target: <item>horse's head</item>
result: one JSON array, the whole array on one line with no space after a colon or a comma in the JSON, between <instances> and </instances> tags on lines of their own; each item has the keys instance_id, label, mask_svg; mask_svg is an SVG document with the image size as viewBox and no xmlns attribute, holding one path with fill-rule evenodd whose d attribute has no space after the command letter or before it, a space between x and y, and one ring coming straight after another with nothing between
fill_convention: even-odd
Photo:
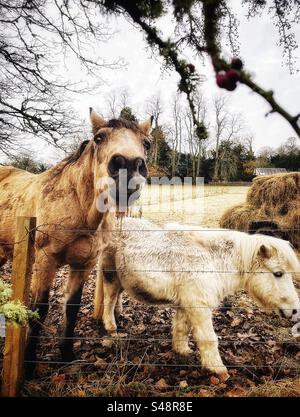
<instances>
[{"instance_id":1,"label":"horse's head","mask_svg":"<svg viewBox=\"0 0 300 417\"><path fill-rule=\"evenodd\" d=\"M249 238L254 241L254 245L251 245L253 252L248 267L250 271L246 275L246 288L261 307L268 309L273 309L282 315L296 322L300 317L300 301L293 283L293 277L300 273L300 265L296 255L289 242L269 236L258 235L254 235Z\"/></svg>"},{"instance_id":2,"label":"horse's head","mask_svg":"<svg viewBox=\"0 0 300 417\"><path fill-rule=\"evenodd\" d=\"M108 200L112 203L124 209L135 201L140 195L140 190L145 182L148 175L148 171L146 163L146 154L150 144L148 137L151 128L152 118L140 124L122 119L115 119L106 121L91 109L90 114L91 119L96 159L96 176L100 193L107 190L107 196L104 200L104 206Z\"/></svg>"}]
</instances>

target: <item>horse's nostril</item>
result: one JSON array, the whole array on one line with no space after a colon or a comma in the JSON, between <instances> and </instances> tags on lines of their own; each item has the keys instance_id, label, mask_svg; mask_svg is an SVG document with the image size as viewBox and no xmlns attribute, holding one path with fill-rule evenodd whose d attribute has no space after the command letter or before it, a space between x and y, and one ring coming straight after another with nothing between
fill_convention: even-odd
<instances>
[{"instance_id":1,"label":"horse's nostril","mask_svg":"<svg viewBox=\"0 0 300 417\"><path fill-rule=\"evenodd\" d=\"M118 156L114 158L113 162L116 168L117 168L121 169L126 167L126 160L125 158L121 156Z\"/></svg>"},{"instance_id":2,"label":"horse's nostril","mask_svg":"<svg viewBox=\"0 0 300 417\"><path fill-rule=\"evenodd\" d=\"M293 309L292 311L292 315L298 314L297 313L297 309Z\"/></svg>"},{"instance_id":3,"label":"horse's nostril","mask_svg":"<svg viewBox=\"0 0 300 417\"><path fill-rule=\"evenodd\" d=\"M119 170L122 169L126 169L127 165L127 159L120 155L117 155L112 158L109 164L109 171L111 175L116 176L119 174Z\"/></svg>"},{"instance_id":4,"label":"horse's nostril","mask_svg":"<svg viewBox=\"0 0 300 417\"><path fill-rule=\"evenodd\" d=\"M148 172L146 164L144 160L145 159L140 158L136 158L134 162L135 171L136 169L140 174L141 175L146 178L148 176Z\"/></svg>"}]
</instances>

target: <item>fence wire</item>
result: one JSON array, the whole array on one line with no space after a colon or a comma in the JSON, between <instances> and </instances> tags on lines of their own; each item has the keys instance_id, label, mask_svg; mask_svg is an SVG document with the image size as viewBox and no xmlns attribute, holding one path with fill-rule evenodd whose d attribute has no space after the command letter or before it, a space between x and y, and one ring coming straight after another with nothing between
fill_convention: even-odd
<instances>
[{"instance_id":1,"label":"fence wire","mask_svg":"<svg viewBox=\"0 0 300 417\"><path fill-rule=\"evenodd\" d=\"M85 342L93 342L98 343L104 340L114 342L116 350L120 345L129 345L137 342L154 343L183 341L187 339L175 339L171 337L156 337L152 336L142 337L129 332L124 328L118 328L117 331L125 331L126 337L113 337L108 335L96 337L78 336L67 338L55 334L36 336L29 336L30 339L48 340L58 342L64 339ZM147 367L199 369L200 363L161 363L157 361L146 361L142 359L138 364L128 360L120 360L105 362L104 374L109 372L106 367L119 368L128 367L132 369ZM242 339L227 339L219 334L217 342L220 346L229 344L258 346L263 345L267 347L282 346L292 346L296 348L300 347L300 340L251 340L252 337L258 337L250 335ZM143 308L153 308L161 309L170 308L174 309L179 308L206 309L224 311L244 311L249 315L249 308L253 314L261 310L247 306L221 306L216 309L214 306L200 305L181 306L170 304L161 304L157 306L144 304ZM165 269L136 269L131 272L172 273L214 273L227 275L239 273L250 274L254 271L221 270ZM25 364L45 365L58 367L54 373L74 365L79 365L83 367L95 366L96 361L76 360L71 363L58 360L46 359L38 359L33 361L25 360ZM224 229L212 228L198 228L182 230L161 228L154 230L127 229L123 227L121 230L111 229L104 232L121 233L125 232L140 233L174 232L178 233L199 232L224 232ZM226 363L227 369L238 369L253 372L254 370L271 369L278 372L285 367L284 361L286 357L284 351L284 356L277 363L267 364L256 364ZM93 234L100 231L93 229L73 229L60 227L49 230L47 225L40 225L33 230L28 230L27 233L39 232L59 241L65 242L54 236L54 232L83 233ZM270 229L269 232L300 232L300 227L288 228ZM101 384L97 381L88 381L83 384L95 385L102 387L115 387L118 382L111 384ZM58 302L38 303L39 306L45 305L50 306L60 305L62 303ZM87 307L87 303L68 303L68 306ZM300 366L289 366L287 368L300 374ZM33 267L34 272L44 272L48 269ZM39 378L39 383L52 385L53 381L44 381ZM73 272L85 272L85 268L74 268ZM132 305L124 304L122 309L133 309ZM78 385L78 382L66 381L61 383ZM168 385L168 388L178 389L178 385ZM91 272L98 272L103 270L95 267ZM155 389L156 385L147 384L148 388ZM110 269L105 272L116 272L120 269ZM89 375L90 372L80 372L79 375ZM215 343L215 340L205 340L206 343ZM253 232L257 231L248 229L239 231ZM265 271L259 271L255 273L270 274ZM285 271L296 274L300 271ZM196 343L192 337L189 342ZM264 308L264 310L274 310L271 308ZM2 245L6 245L5 241L0 243ZM147 324L147 330L152 329ZM193 390L193 385L187 387ZM36 242L37 249L41 249ZM10 244L15 245L22 241ZM100 307L108 304L99 304ZM44 331L48 328L43 325ZM195 385L196 388L204 385ZM217 364L211 366L220 367Z\"/></svg>"}]
</instances>

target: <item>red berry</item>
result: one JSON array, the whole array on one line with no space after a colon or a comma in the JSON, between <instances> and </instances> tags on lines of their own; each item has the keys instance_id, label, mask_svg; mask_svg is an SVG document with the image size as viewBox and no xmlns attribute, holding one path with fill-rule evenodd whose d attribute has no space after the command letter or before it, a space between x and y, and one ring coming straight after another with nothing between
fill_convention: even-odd
<instances>
[{"instance_id":1,"label":"red berry","mask_svg":"<svg viewBox=\"0 0 300 417\"><path fill-rule=\"evenodd\" d=\"M228 80L227 87L225 88L229 91L231 91L235 90L235 89L237 85L235 81Z\"/></svg>"},{"instance_id":2,"label":"red berry","mask_svg":"<svg viewBox=\"0 0 300 417\"><path fill-rule=\"evenodd\" d=\"M228 81L227 74L224 72L218 72L216 75L216 81L217 85L221 88L223 88L227 89Z\"/></svg>"},{"instance_id":3,"label":"red berry","mask_svg":"<svg viewBox=\"0 0 300 417\"><path fill-rule=\"evenodd\" d=\"M235 58L232 59L231 63L231 67L236 70L241 70L243 67L243 63L240 58L235 57Z\"/></svg>"},{"instance_id":4,"label":"red berry","mask_svg":"<svg viewBox=\"0 0 300 417\"><path fill-rule=\"evenodd\" d=\"M239 71L238 71L234 69L231 69L226 72L227 79L230 81L234 81L235 82L239 81L240 77L240 75Z\"/></svg>"}]
</instances>

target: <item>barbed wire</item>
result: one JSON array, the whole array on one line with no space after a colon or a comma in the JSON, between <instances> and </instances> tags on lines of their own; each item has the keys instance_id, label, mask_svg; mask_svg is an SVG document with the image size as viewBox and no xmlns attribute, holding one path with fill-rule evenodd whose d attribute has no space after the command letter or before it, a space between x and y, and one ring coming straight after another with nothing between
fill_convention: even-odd
<instances>
[{"instance_id":1,"label":"barbed wire","mask_svg":"<svg viewBox=\"0 0 300 417\"><path fill-rule=\"evenodd\" d=\"M186 339L162 338L157 338L150 336L146 338L136 337L131 338L118 336L114 337L110 336L88 337L76 336L70 337L58 336L53 334L48 336L28 336L29 339L46 339L69 340L87 341L110 340L116 342L138 341L149 342L162 342L169 341L167 342L178 341L186 341ZM201 342L206 343L214 343L218 342L218 344L227 343L263 344L262 345L266 344L270 346L278 344L300 346L300 341L290 340L285 340L281 341L277 340L259 341L253 340L248 340L252 337L257 337L249 335L249 337L242 339L229 339L207 340L201 340ZM190 341L197 343L192 337ZM222 337L221 335L217 337Z\"/></svg>"},{"instance_id":2,"label":"barbed wire","mask_svg":"<svg viewBox=\"0 0 300 417\"><path fill-rule=\"evenodd\" d=\"M170 304L143 304L143 308L154 308L161 309L170 308L174 309L179 308L187 308L191 309L194 308L216 310L223 310L228 311L232 310L250 312L247 310L251 309L253 314L257 312L261 313L262 312L259 308L251 307L253 306L237 307L233 306L231 307L223 306L225 307L220 306L214 307L216 306L212 306L196 305L190 306ZM53 303L52 302L46 303L38 302L37 305L46 305L50 306L59 305L63 304L61 302ZM83 306L88 307L85 303L68 303L68 306ZM127 308L131 309L134 307L131 305L123 305L122 308ZM274 311L274 308L263 307L263 310ZM111 304L99 303L98 306L108 306ZM285 310L290 311L295 310L292 308L285 308Z\"/></svg>"},{"instance_id":3,"label":"barbed wire","mask_svg":"<svg viewBox=\"0 0 300 417\"><path fill-rule=\"evenodd\" d=\"M153 229L129 229L125 227L120 228L102 229L78 228L67 228L60 225L53 224L49 225L45 224L43 225L39 225L27 231L26 235L35 231L54 237L48 234L55 231L60 232L64 231L68 232L97 233L95 232L104 233L108 232L112 233L135 232L141 233L162 232L168 233L171 232L223 232L235 232L235 231L251 233L257 232L258 230L254 228L236 228L232 229L220 228L213 227L199 228L192 224L190 226L196 228L178 229L174 228L174 229L159 228ZM291 231L296 232L300 231L300 227L292 227L288 228L284 227L276 228L268 228L267 232L286 232ZM1 246L5 244L9 245L14 244L12 243L2 242L0 241ZM0 232L6 232L11 231L8 229L0 229ZM169 223L173 224L179 222L170 220ZM43 227L47 228L47 232L43 231L42 228ZM274 219L269 219L268 222L276 221ZM13 243L20 243L24 240ZM150 221L151 219L143 218Z\"/></svg>"},{"instance_id":4,"label":"barbed wire","mask_svg":"<svg viewBox=\"0 0 300 417\"><path fill-rule=\"evenodd\" d=\"M121 361L119 362L106 362L105 365L108 366L118 366L128 364L133 367L145 366L170 367L187 367L191 368L191 367L199 369L199 363L191 364L186 363L184 364L178 363L174 364L160 363L150 362L140 363L136 363L129 361ZM84 360L80 360L74 361L72 363L64 361L40 360L30 361L32 360L25 360L24 363L47 364L56 365L70 365L68 366L80 364L87 366L94 365L96 361L92 362L84 362ZM251 369L258 368L275 368L283 365L280 364L273 364L272 367L269 365L259 365L237 364L230 364L226 363L226 368L247 368ZM225 366L220 364L214 365L212 363L211 367L218 368L222 368ZM292 370L295 369L299 370L299 367L288 367Z\"/></svg>"}]
</instances>

